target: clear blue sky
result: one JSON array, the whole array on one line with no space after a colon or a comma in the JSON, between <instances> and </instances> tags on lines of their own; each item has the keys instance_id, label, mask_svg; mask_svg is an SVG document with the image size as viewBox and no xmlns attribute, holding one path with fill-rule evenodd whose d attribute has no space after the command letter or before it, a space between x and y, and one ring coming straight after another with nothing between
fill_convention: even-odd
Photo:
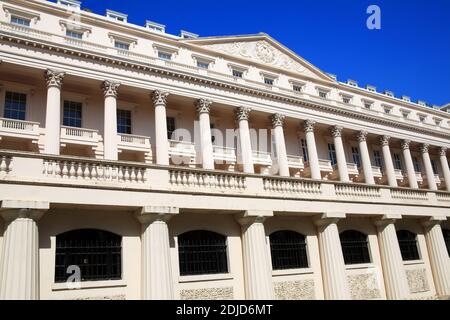
<instances>
[{"instance_id":1,"label":"clear blue sky","mask_svg":"<svg viewBox=\"0 0 450 320\"><path fill-rule=\"evenodd\" d=\"M450 102L450 0L298 0L294 1L282 0L274 0L246 1L242 0L218 1L211 0L169 1L113 0L104 1L92 0L83 0L83 6L103 15L107 8L129 14L129 21L142 26L147 19L167 25L167 32L178 35L181 28L204 36L250 34L262 32L267 33L304 58L324 71L338 75L339 81L345 81L350 78L358 81L360 85L373 84L381 91L387 89L393 90L396 96L409 95L413 100L422 99L431 104L443 105ZM366 29L366 9L372 3L381 7L382 30L371 30Z\"/></svg>"}]
</instances>

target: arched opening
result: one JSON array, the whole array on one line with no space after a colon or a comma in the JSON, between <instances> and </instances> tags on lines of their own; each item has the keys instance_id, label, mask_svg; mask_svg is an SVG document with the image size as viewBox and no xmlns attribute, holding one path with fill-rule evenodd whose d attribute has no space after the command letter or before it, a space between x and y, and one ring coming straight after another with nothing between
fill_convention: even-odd
<instances>
[{"instance_id":1,"label":"arched opening","mask_svg":"<svg viewBox=\"0 0 450 320\"><path fill-rule=\"evenodd\" d=\"M369 263L371 262L368 243L368 239L367 235L358 231L353 230L349 230L341 233L340 238L344 259L346 265L360 264Z\"/></svg>"},{"instance_id":2,"label":"arched opening","mask_svg":"<svg viewBox=\"0 0 450 320\"><path fill-rule=\"evenodd\" d=\"M420 257L418 249L417 240L417 236L415 233L405 230L401 230L397 231L397 236L401 252L402 258L405 261L409 261L420 260Z\"/></svg>"},{"instance_id":3,"label":"arched opening","mask_svg":"<svg viewBox=\"0 0 450 320\"><path fill-rule=\"evenodd\" d=\"M305 236L293 231L285 231L273 232L269 237L270 241L272 264L273 270L280 270L295 269L308 268L309 266L307 252L306 240Z\"/></svg>"},{"instance_id":4,"label":"arched opening","mask_svg":"<svg viewBox=\"0 0 450 320\"><path fill-rule=\"evenodd\" d=\"M450 258L450 230L448 229L443 229L443 234L444 238L448 253L448 254Z\"/></svg>"}]
</instances>

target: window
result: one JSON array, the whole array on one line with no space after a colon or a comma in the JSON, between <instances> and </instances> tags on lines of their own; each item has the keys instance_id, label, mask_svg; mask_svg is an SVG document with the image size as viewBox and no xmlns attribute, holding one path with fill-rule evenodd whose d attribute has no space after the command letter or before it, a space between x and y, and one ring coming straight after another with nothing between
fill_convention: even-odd
<instances>
[{"instance_id":1,"label":"window","mask_svg":"<svg viewBox=\"0 0 450 320\"><path fill-rule=\"evenodd\" d=\"M293 87L293 91L296 92L302 92L303 88L303 86L294 84Z\"/></svg>"},{"instance_id":2,"label":"window","mask_svg":"<svg viewBox=\"0 0 450 320\"><path fill-rule=\"evenodd\" d=\"M264 79L264 83L267 85L273 86L274 84L274 79L269 78L265 77Z\"/></svg>"},{"instance_id":3,"label":"window","mask_svg":"<svg viewBox=\"0 0 450 320\"><path fill-rule=\"evenodd\" d=\"M413 157L413 163L415 172L421 172L421 166L419 161L417 157Z\"/></svg>"},{"instance_id":4,"label":"window","mask_svg":"<svg viewBox=\"0 0 450 320\"><path fill-rule=\"evenodd\" d=\"M197 61L197 67L203 69L209 69L209 67L210 63L198 60Z\"/></svg>"},{"instance_id":5,"label":"window","mask_svg":"<svg viewBox=\"0 0 450 320\"><path fill-rule=\"evenodd\" d=\"M280 231L269 235L273 271L274 270L300 269L309 267L308 261L306 240L305 236L293 231Z\"/></svg>"},{"instance_id":6,"label":"window","mask_svg":"<svg viewBox=\"0 0 450 320\"><path fill-rule=\"evenodd\" d=\"M303 159L305 163L306 162L309 161L309 157L308 152L307 143L305 139L301 139L301 146L303 155Z\"/></svg>"},{"instance_id":7,"label":"window","mask_svg":"<svg viewBox=\"0 0 450 320\"><path fill-rule=\"evenodd\" d=\"M375 150L374 153L374 159L375 165L381 169L382 172L383 170L383 162L381 154L379 150Z\"/></svg>"},{"instance_id":8,"label":"window","mask_svg":"<svg viewBox=\"0 0 450 320\"><path fill-rule=\"evenodd\" d=\"M402 165L401 158L399 154L394 154L394 168L398 170L402 170Z\"/></svg>"},{"instance_id":9,"label":"window","mask_svg":"<svg viewBox=\"0 0 450 320\"><path fill-rule=\"evenodd\" d=\"M64 101L63 123L63 126L82 128L82 103L70 101Z\"/></svg>"},{"instance_id":10,"label":"window","mask_svg":"<svg viewBox=\"0 0 450 320\"><path fill-rule=\"evenodd\" d=\"M372 107L373 103L371 102L364 102L364 108L369 110L373 108Z\"/></svg>"},{"instance_id":11,"label":"window","mask_svg":"<svg viewBox=\"0 0 450 320\"><path fill-rule=\"evenodd\" d=\"M121 280L122 270L122 240L121 236L105 231L90 229L82 229L68 232L61 234L56 237L55 281L56 283L66 282L68 278L72 273L67 273L69 267L74 265L80 267L81 271L81 281Z\"/></svg>"},{"instance_id":12,"label":"window","mask_svg":"<svg viewBox=\"0 0 450 320\"><path fill-rule=\"evenodd\" d=\"M333 166L337 164L337 159L336 154L335 145L330 143L329 145L328 143L328 150L329 160L331 161L331 165Z\"/></svg>"},{"instance_id":13,"label":"window","mask_svg":"<svg viewBox=\"0 0 450 320\"><path fill-rule=\"evenodd\" d=\"M31 24L31 20L29 19L16 16L11 16L11 24L13 24L23 26L30 27Z\"/></svg>"},{"instance_id":14,"label":"window","mask_svg":"<svg viewBox=\"0 0 450 320\"><path fill-rule=\"evenodd\" d=\"M350 104L351 101L351 97L347 96L342 96L342 102L346 104Z\"/></svg>"},{"instance_id":15,"label":"window","mask_svg":"<svg viewBox=\"0 0 450 320\"><path fill-rule=\"evenodd\" d=\"M340 237L341 245L344 257L345 265L359 264L370 263L371 261L369 251L367 235L357 231L351 230L340 233Z\"/></svg>"},{"instance_id":16,"label":"window","mask_svg":"<svg viewBox=\"0 0 450 320\"><path fill-rule=\"evenodd\" d=\"M352 157L353 161L357 166L359 169L361 166L361 159L359 149L360 148L354 147L351 148L352 152Z\"/></svg>"},{"instance_id":17,"label":"window","mask_svg":"<svg viewBox=\"0 0 450 320\"><path fill-rule=\"evenodd\" d=\"M172 60L172 54L166 52L160 51L158 51L158 57L163 60L168 60L168 61Z\"/></svg>"},{"instance_id":18,"label":"window","mask_svg":"<svg viewBox=\"0 0 450 320\"><path fill-rule=\"evenodd\" d=\"M66 36L72 38L76 39L80 39L80 41L83 37L83 33L70 30L67 30L66 32Z\"/></svg>"},{"instance_id":19,"label":"window","mask_svg":"<svg viewBox=\"0 0 450 320\"><path fill-rule=\"evenodd\" d=\"M158 23L147 20L146 23L146 28L148 28L148 29L156 32L165 33L165 30L166 26Z\"/></svg>"},{"instance_id":20,"label":"window","mask_svg":"<svg viewBox=\"0 0 450 320\"><path fill-rule=\"evenodd\" d=\"M440 126L442 122L442 119L435 118L434 120L436 125L436 126Z\"/></svg>"},{"instance_id":21,"label":"window","mask_svg":"<svg viewBox=\"0 0 450 320\"><path fill-rule=\"evenodd\" d=\"M431 164L433 171L434 174L436 175L440 174L439 173L436 161L435 160L431 160Z\"/></svg>"},{"instance_id":22,"label":"window","mask_svg":"<svg viewBox=\"0 0 450 320\"><path fill-rule=\"evenodd\" d=\"M213 133L215 128L215 124L211 123L210 122L210 126L211 132ZM211 140L213 144L216 142L216 137L212 134L211 133Z\"/></svg>"},{"instance_id":23,"label":"window","mask_svg":"<svg viewBox=\"0 0 450 320\"><path fill-rule=\"evenodd\" d=\"M408 119L410 112L408 111L402 111L402 115L404 119Z\"/></svg>"},{"instance_id":24,"label":"window","mask_svg":"<svg viewBox=\"0 0 450 320\"><path fill-rule=\"evenodd\" d=\"M130 48L130 44L122 42L116 40L115 43L115 48L122 50L124 50L128 51Z\"/></svg>"},{"instance_id":25,"label":"window","mask_svg":"<svg viewBox=\"0 0 450 320\"><path fill-rule=\"evenodd\" d=\"M26 106L27 98L26 94L7 91L5 95L4 117L9 119L22 120L26 120Z\"/></svg>"},{"instance_id":26,"label":"window","mask_svg":"<svg viewBox=\"0 0 450 320\"><path fill-rule=\"evenodd\" d=\"M131 111L129 110L118 109L117 112L117 130L119 134L132 134L132 124Z\"/></svg>"},{"instance_id":27,"label":"window","mask_svg":"<svg viewBox=\"0 0 450 320\"><path fill-rule=\"evenodd\" d=\"M239 78L243 78L243 72L239 70L233 69L232 71L232 75L235 77Z\"/></svg>"},{"instance_id":28,"label":"window","mask_svg":"<svg viewBox=\"0 0 450 320\"><path fill-rule=\"evenodd\" d=\"M447 249L447 251L450 258L450 230L448 229L443 229L443 234Z\"/></svg>"},{"instance_id":29,"label":"window","mask_svg":"<svg viewBox=\"0 0 450 320\"><path fill-rule=\"evenodd\" d=\"M215 274L223 274L228 273L227 250L226 237L216 233L207 231L191 231L178 236L179 264L181 276Z\"/></svg>"},{"instance_id":30,"label":"window","mask_svg":"<svg viewBox=\"0 0 450 320\"><path fill-rule=\"evenodd\" d=\"M323 90L319 90L318 93L320 98L322 98L326 99L328 95L328 92L327 92Z\"/></svg>"},{"instance_id":31,"label":"window","mask_svg":"<svg viewBox=\"0 0 450 320\"><path fill-rule=\"evenodd\" d=\"M171 117L167 117L166 119L167 125L167 135L169 140L172 140L174 138L173 135L173 134L176 129L176 122L175 118Z\"/></svg>"},{"instance_id":32,"label":"window","mask_svg":"<svg viewBox=\"0 0 450 320\"><path fill-rule=\"evenodd\" d=\"M128 15L118 12L110 10L107 10L106 14L108 18L121 22L127 22Z\"/></svg>"},{"instance_id":33,"label":"window","mask_svg":"<svg viewBox=\"0 0 450 320\"><path fill-rule=\"evenodd\" d=\"M409 261L420 260L420 258L417 243L417 238L416 234L406 230L399 230L401 231L397 231L397 236L403 260L405 261Z\"/></svg>"},{"instance_id":34,"label":"window","mask_svg":"<svg viewBox=\"0 0 450 320\"><path fill-rule=\"evenodd\" d=\"M384 107L383 110L384 108L384 113L387 114L391 114L392 112L392 108L390 107Z\"/></svg>"},{"instance_id":35,"label":"window","mask_svg":"<svg viewBox=\"0 0 450 320\"><path fill-rule=\"evenodd\" d=\"M423 123L426 121L426 116L424 115L419 115L418 118L419 116L419 120L422 124Z\"/></svg>"},{"instance_id":36,"label":"window","mask_svg":"<svg viewBox=\"0 0 450 320\"><path fill-rule=\"evenodd\" d=\"M80 5L81 3L80 1L72 0L58 0L58 4L66 6L73 9L80 9Z\"/></svg>"}]
</instances>

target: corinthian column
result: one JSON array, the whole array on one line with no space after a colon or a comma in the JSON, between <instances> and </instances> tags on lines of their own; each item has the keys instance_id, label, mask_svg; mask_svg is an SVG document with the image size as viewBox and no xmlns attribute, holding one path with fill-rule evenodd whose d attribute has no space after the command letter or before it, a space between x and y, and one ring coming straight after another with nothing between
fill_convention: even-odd
<instances>
[{"instance_id":1,"label":"corinthian column","mask_svg":"<svg viewBox=\"0 0 450 320\"><path fill-rule=\"evenodd\" d=\"M318 228L319 247L321 260L322 274L324 285L326 299L331 300L349 300L350 296L343 254L339 234L337 223L341 218L345 218L346 214L334 213L325 213L321 218L321 219L314 221Z\"/></svg>"},{"instance_id":2,"label":"corinthian column","mask_svg":"<svg viewBox=\"0 0 450 320\"><path fill-rule=\"evenodd\" d=\"M411 141L407 140L403 140L401 146L402 148L406 166L408 178L410 188L418 189L418 185L414 166L411 155L410 149L410 145Z\"/></svg>"},{"instance_id":3,"label":"corinthian column","mask_svg":"<svg viewBox=\"0 0 450 320\"><path fill-rule=\"evenodd\" d=\"M391 154L389 145L390 137L385 135L380 138L380 144L382 147L383 156L385 165L385 168L389 186L394 187L398 187L397 181Z\"/></svg>"},{"instance_id":4,"label":"corinthian column","mask_svg":"<svg viewBox=\"0 0 450 320\"><path fill-rule=\"evenodd\" d=\"M118 160L117 137L117 100L118 90L121 84L106 80L102 84L102 90L104 94L104 138L103 136L104 144L104 158L107 160Z\"/></svg>"},{"instance_id":5,"label":"corinthian column","mask_svg":"<svg viewBox=\"0 0 450 320\"><path fill-rule=\"evenodd\" d=\"M210 123L210 110L212 102L204 99L200 99L195 102L196 110L199 115L200 135L200 146L202 161L203 169L209 170L213 170L215 169L213 153L212 139Z\"/></svg>"},{"instance_id":6,"label":"corinthian column","mask_svg":"<svg viewBox=\"0 0 450 320\"><path fill-rule=\"evenodd\" d=\"M343 182L350 182L348 171L346 158L342 140L342 133L343 127L339 126L333 126L331 129L331 133L333 137L336 153L338 170L339 172L340 181Z\"/></svg>"},{"instance_id":7,"label":"corinthian column","mask_svg":"<svg viewBox=\"0 0 450 320\"><path fill-rule=\"evenodd\" d=\"M441 223L446 220L446 217L431 217L428 221L424 221L423 225L425 229L425 236L426 240L435 284L438 295L443 296L450 296L450 266L448 254L441 226Z\"/></svg>"},{"instance_id":8,"label":"corinthian column","mask_svg":"<svg viewBox=\"0 0 450 320\"><path fill-rule=\"evenodd\" d=\"M247 300L274 300L274 291L272 277L272 271L266 240L265 228L263 224L266 218L273 216L273 212L263 212L261 211L253 212L248 211L242 216L237 218L242 227L243 256L244 264L245 287Z\"/></svg>"},{"instance_id":9,"label":"corinthian column","mask_svg":"<svg viewBox=\"0 0 450 320\"><path fill-rule=\"evenodd\" d=\"M157 165L169 165L169 146L167 134L167 121L166 110L167 98L170 93L162 92L157 90L153 92L151 97L154 105L155 111L155 138L156 160Z\"/></svg>"},{"instance_id":10,"label":"corinthian column","mask_svg":"<svg viewBox=\"0 0 450 320\"><path fill-rule=\"evenodd\" d=\"M7 224L3 239L3 245L0 269L0 300L35 300L39 299L39 246L38 227L37 222L49 207L48 203L41 205L33 205L31 210L27 208L29 202L15 201L3 201L0 214ZM12 205L7 202L13 203Z\"/></svg>"},{"instance_id":11,"label":"corinthian column","mask_svg":"<svg viewBox=\"0 0 450 320\"><path fill-rule=\"evenodd\" d=\"M236 109L236 120L238 121L239 127L240 150L242 163L244 172L254 174L254 167L251 142L249 127L249 123L248 123L251 110L250 108L241 107Z\"/></svg>"},{"instance_id":12,"label":"corinthian column","mask_svg":"<svg viewBox=\"0 0 450 320\"><path fill-rule=\"evenodd\" d=\"M316 144L314 131L315 129L315 121L311 120L306 120L304 123L304 127L308 151L309 163L311 174L311 178L317 180L321 180L321 174L319 161Z\"/></svg>"},{"instance_id":13,"label":"corinthian column","mask_svg":"<svg viewBox=\"0 0 450 320\"><path fill-rule=\"evenodd\" d=\"M395 217L386 216L375 222L378 232L378 238L382 262L383 272L385 281L387 296L390 299L395 300L399 300L408 298L410 293L402 258L399 243L397 237L395 225L395 219L401 219L400 215L393 216Z\"/></svg>"},{"instance_id":14,"label":"corinthian column","mask_svg":"<svg viewBox=\"0 0 450 320\"><path fill-rule=\"evenodd\" d=\"M438 190L435 178L435 175L432 167L431 160L429 154L429 145L424 143L421 147L422 156L425 168L428 185L429 190Z\"/></svg>"},{"instance_id":15,"label":"corinthian column","mask_svg":"<svg viewBox=\"0 0 450 320\"><path fill-rule=\"evenodd\" d=\"M283 127L285 116L281 114L275 114L271 116L274 133L276 148L277 158L277 162L279 170L279 176L289 177L290 175L288 162L285 141L284 132Z\"/></svg>"},{"instance_id":16,"label":"corinthian column","mask_svg":"<svg viewBox=\"0 0 450 320\"><path fill-rule=\"evenodd\" d=\"M47 83L47 94L46 117L46 132L44 149L46 154L60 155L60 134L61 128L60 124L61 108L61 89L65 73L63 72L52 70L46 70L44 75Z\"/></svg>"},{"instance_id":17,"label":"corinthian column","mask_svg":"<svg viewBox=\"0 0 450 320\"><path fill-rule=\"evenodd\" d=\"M358 132L357 137L359 144L359 149L361 154L361 158L364 175L366 185L367 184L369 184L374 185L375 183L370 156L369 153L367 143L367 138L368 132L366 131L362 131Z\"/></svg>"},{"instance_id":18,"label":"corinthian column","mask_svg":"<svg viewBox=\"0 0 450 320\"><path fill-rule=\"evenodd\" d=\"M441 147L439 151L440 157L441 166L443 171L445 182L447 192L448 191L450 191L450 172L447 157L447 148L445 147Z\"/></svg>"},{"instance_id":19,"label":"corinthian column","mask_svg":"<svg viewBox=\"0 0 450 320\"><path fill-rule=\"evenodd\" d=\"M167 223L173 216L179 214L179 209L170 207L144 207L137 217L142 225L142 232L141 236L142 242L142 296L143 300L174 300L173 285L172 266L170 256L170 249L169 232Z\"/></svg>"}]
</instances>

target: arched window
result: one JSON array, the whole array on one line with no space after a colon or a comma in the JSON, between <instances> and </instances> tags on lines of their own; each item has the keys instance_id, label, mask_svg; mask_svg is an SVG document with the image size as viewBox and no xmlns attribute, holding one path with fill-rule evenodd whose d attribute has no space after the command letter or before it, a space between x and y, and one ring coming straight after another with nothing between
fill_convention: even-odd
<instances>
[{"instance_id":1,"label":"arched window","mask_svg":"<svg viewBox=\"0 0 450 320\"><path fill-rule=\"evenodd\" d=\"M306 246L306 237L294 231L278 231L269 235L273 270L281 270L292 269L309 268Z\"/></svg>"},{"instance_id":2,"label":"arched window","mask_svg":"<svg viewBox=\"0 0 450 320\"><path fill-rule=\"evenodd\" d=\"M367 235L357 231L353 230L349 230L341 233L340 238L344 259L346 265L358 264L369 263L371 262L369 251Z\"/></svg>"},{"instance_id":3,"label":"arched window","mask_svg":"<svg viewBox=\"0 0 450 320\"><path fill-rule=\"evenodd\" d=\"M80 281L120 280L122 272L122 260L121 256L122 248L122 240L121 236L105 231L90 229L80 229L61 234L56 237L56 253L55 276L55 282L63 282L67 281L68 277L74 274L74 270L68 268L71 266L76 266L80 268Z\"/></svg>"},{"instance_id":4,"label":"arched window","mask_svg":"<svg viewBox=\"0 0 450 320\"><path fill-rule=\"evenodd\" d=\"M215 274L221 274L228 273L227 244L227 238L224 236L213 232L205 231L191 231L178 236L179 264L181 276Z\"/></svg>"},{"instance_id":5,"label":"arched window","mask_svg":"<svg viewBox=\"0 0 450 320\"><path fill-rule=\"evenodd\" d=\"M450 257L450 230L448 229L443 229L444 240L445 240L446 245L449 257Z\"/></svg>"},{"instance_id":6,"label":"arched window","mask_svg":"<svg viewBox=\"0 0 450 320\"><path fill-rule=\"evenodd\" d=\"M400 230L398 231L397 232L397 236L403 260L406 261L420 260L420 257L417 244L417 235L409 231L405 230Z\"/></svg>"}]
</instances>

